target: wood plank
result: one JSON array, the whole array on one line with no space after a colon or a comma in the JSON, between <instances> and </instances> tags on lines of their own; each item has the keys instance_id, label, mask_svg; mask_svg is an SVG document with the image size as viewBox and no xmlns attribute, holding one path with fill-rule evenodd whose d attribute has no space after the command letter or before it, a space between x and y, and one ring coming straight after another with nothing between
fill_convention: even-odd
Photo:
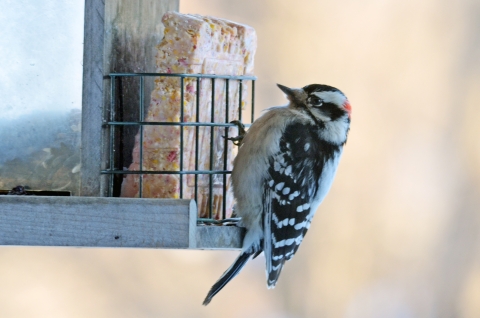
<instances>
[{"instance_id":1,"label":"wood plank","mask_svg":"<svg viewBox=\"0 0 480 318\"><path fill-rule=\"evenodd\" d=\"M188 248L192 243L191 234L196 225L196 205L194 200L115 198L68 197L0 196L0 245L55 246L102 247L172 248ZM195 218L191 218L192 213Z\"/></svg>"},{"instance_id":2,"label":"wood plank","mask_svg":"<svg viewBox=\"0 0 480 318\"><path fill-rule=\"evenodd\" d=\"M245 229L240 227L232 226L219 226L210 225L206 226L197 226L196 237L196 249L222 249L229 250L236 249L241 249L244 235L245 235Z\"/></svg>"},{"instance_id":3,"label":"wood plank","mask_svg":"<svg viewBox=\"0 0 480 318\"><path fill-rule=\"evenodd\" d=\"M1 195L0 200L0 245L33 246L113 247L203 249L241 249L245 229L232 226L197 225L197 208L194 200L85 197L13 196Z\"/></svg>"},{"instance_id":4,"label":"wood plank","mask_svg":"<svg viewBox=\"0 0 480 318\"><path fill-rule=\"evenodd\" d=\"M102 121L104 74L103 70L104 52L104 19L105 5L103 0L85 0L84 42L83 71L82 106L82 123L81 136L82 140L81 163L81 188L80 193L84 196L100 196L100 177L99 172L101 168L102 150L101 139L102 141Z\"/></svg>"}]
</instances>

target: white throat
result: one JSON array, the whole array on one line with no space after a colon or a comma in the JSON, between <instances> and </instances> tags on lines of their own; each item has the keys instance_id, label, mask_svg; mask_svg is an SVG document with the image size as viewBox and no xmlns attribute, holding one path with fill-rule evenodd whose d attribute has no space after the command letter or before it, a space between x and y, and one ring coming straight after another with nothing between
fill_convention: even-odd
<instances>
[{"instance_id":1,"label":"white throat","mask_svg":"<svg viewBox=\"0 0 480 318\"><path fill-rule=\"evenodd\" d=\"M321 138L333 144L340 145L346 142L349 126L348 117L346 116L334 121L324 121L325 127L320 133Z\"/></svg>"}]
</instances>

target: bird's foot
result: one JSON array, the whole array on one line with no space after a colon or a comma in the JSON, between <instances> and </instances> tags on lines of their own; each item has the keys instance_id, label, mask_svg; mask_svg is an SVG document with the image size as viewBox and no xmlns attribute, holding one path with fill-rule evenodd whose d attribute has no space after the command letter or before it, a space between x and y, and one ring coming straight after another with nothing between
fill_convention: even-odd
<instances>
[{"instance_id":1,"label":"bird's foot","mask_svg":"<svg viewBox=\"0 0 480 318\"><path fill-rule=\"evenodd\" d=\"M238 120L235 120L230 122L230 123L235 124L238 128L239 135L235 137L227 137L223 136L223 138L225 138L228 140L232 141L234 145L238 146L241 145L243 139L246 133L245 127L243 123L242 122Z\"/></svg>"},{"instance_id":2,"label":"bird's foot","mask_svg":"<svg viewBox=\"0 0 480 318\"><path fill-rule=\"evenodd\" d=\"M239 217L230 217L232 218L220 219L222 220L210 219L205 219L201 218L197 219L197 224L208 225L215 225L234 226L241 226L241 218Z\"/></svg>"}]
</instances>

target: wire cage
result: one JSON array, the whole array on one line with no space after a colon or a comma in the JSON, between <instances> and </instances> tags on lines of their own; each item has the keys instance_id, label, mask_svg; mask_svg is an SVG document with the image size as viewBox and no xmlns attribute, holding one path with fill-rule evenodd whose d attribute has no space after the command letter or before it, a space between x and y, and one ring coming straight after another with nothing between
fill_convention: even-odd
<instances>
[{"instance_id":1,"label":"wire cage","mask_svg":"<svg viewBox=\"0 0 480 318\"><path fill-rule=\"evenodd\" d=\"M173 176L178 179L178 193L165 198L194 199L198 203L204 197L199 194L199 184L205 181L207 194L203 203L206 212L199 216L197 222L204 223L216 223L227 218L227 196L232 154L228 155L230 140L226 139L235 136L233 131L238 127L230 121L237 120L245 124L244 114L250 113L249 123L253 123L255 110L255 76L231 76L207 74L136 73L112 73L106 77L110 82L109 102L105 108L103 122L105 144L104 167L100 173L107 179L103 182L107 185L106 195L112 197L122 196L122 184L129 175L136 178L138 185L138 197L144 197L145 179L152 175ZM177 127L178 133L178 169L158 169L146 168L144 142L146 129L152 129L152 127ZM179 115L177 120L154 121L147 117L148 109L145 105L150 102L150 94L157 81L165 78L179 80L177 89L180 93L178 101ZM193 166L185 164L186 135L193 136ZM219 134L222 138L223 148L222 165L214 165L214 157L219 155L213 151L218 146ZM139 145L137 170L125 168L133 161L133 150ZM202 166L199 162L200 154L208 148L208 164ZM221 188L215 191L221 191L221 196L214 195L214 178L220 180ZM186 94L194 95L194 100L189 102L189 106L194 109L186 113ZM201 97L208 96L209 114L201 113L206 111L200 107L205 104ZM202 131L206 133L209 145L201 144L200 139ZM193 191L185 191L186 184L189 180L193 185ZM209 91L205 95L201 85L206 85ZM236 96L230 96L234 85ZM220 207L221 213L212 213ZM230 118L233 114L237 114L238 118ZM219 197L221 202L217 202Z\"/></svg>"}]
</instances>

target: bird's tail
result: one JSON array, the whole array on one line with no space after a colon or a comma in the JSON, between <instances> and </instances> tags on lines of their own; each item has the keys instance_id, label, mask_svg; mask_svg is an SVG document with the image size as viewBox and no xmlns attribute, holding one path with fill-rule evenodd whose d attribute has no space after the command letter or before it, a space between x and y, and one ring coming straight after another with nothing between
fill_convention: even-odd
<instances>
[{"instance_id":1,"label":"bird's tail","mask_svg":"<svg viewBox=\"0 0 480 318\"><path fill-rule=\"evenodd\" d=\"M208 305L214 296L232 279L237 275L247 262L254 253L251 248L247 251L242 251L242 252L235 261L222 275L216 283L212 286L205 299L202 305Z\"/></svg>"}]
</instances>

